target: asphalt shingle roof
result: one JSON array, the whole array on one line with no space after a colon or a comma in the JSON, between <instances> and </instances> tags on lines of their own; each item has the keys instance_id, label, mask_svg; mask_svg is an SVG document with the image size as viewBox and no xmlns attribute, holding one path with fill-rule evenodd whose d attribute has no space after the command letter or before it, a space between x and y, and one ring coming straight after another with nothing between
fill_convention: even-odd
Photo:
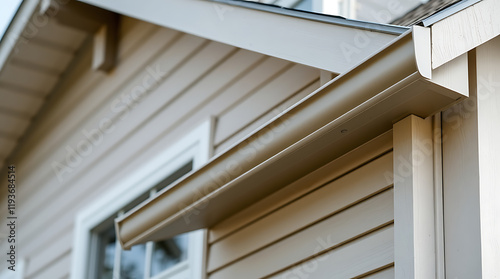
<instances>
[{"instance_id":1,"label":"asphalt shingle roof","mask_svg":"<svg viewBox=\"0 0 500 279\"><path fill-rule=\"evenodd\" d=\"M410 26L416 24L420 22L424 19L447 8L448 7L457 3L462 0L430 0L428 2L418 6L417 7L401 17L391 22L391 24L405 26Z\"/></svg>"}]
</instances>

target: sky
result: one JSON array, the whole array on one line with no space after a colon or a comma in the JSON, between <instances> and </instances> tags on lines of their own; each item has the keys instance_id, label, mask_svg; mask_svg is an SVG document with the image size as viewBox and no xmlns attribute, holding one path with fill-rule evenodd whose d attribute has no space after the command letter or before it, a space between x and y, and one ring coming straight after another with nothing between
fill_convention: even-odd
<instances>
[{"instance_id":1,"label":"sky","mask_svg":"<svg viewBox=\"0 0 500 279\"><path fill-rule=\"evenodd\" d=\"M0 0L0 38L2 37L11 20L20 4L22 0Z\"/></svg>"}]
</instances>

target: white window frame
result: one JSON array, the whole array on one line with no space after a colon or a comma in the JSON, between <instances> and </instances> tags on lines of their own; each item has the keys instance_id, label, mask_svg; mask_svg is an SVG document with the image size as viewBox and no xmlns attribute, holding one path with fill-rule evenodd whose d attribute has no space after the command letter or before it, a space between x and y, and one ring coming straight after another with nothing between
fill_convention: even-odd
<instances>
[{"instance_id":1,"label":"white window frame","mask_svg":"<svg viewBox=\"0 0 500 279\"><path fill-rule=\"evenodd\" d=\"M210 118L194 129L188 134L147 162L141 163L141 167L123 179L114 187L105 193L97 200L77 214L74 231L73 251L71 273L71 279L88 279L88 270L91 265L89 258L91 252L92 236L92 230L100 224L114 215L141 195L150 190L170 174L192 160L194 170L199 168L208 161L212 153L213 118ZM188 278L201 279L205 277L206 231L202 230L190 233L187 260L153 278L177 278L176 274L185 276L188 269L191 274Z\"/></svg>"}]
</instances>

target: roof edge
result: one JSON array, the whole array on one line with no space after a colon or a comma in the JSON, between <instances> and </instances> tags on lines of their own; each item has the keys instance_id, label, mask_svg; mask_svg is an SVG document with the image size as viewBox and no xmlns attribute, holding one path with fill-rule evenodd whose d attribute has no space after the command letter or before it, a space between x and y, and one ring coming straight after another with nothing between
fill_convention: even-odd
<instances>
[{"instance_id":1,"label":"roof edge","mask_svg":"<svg viewBox=\"0 0 500 279\"><path fill-rule=\"evenodd\" d=\"M339 16L318 13L294 9L256 2L250 2L238 0L206 0L209 1L258 10L273 13L321 22L343 26L356 28L362 30L372 31L385 33L395 35L400 35L409 30L409 27L396 25L387 24L351 19Z\"/></svg>"},{"instance_id":2,"label":"roof edge","mask_svg":"<svg viewBox=\"0 0 500 279\"><path fill-rule=\"evenodd\" d=\"M461 1L452 5L449 7L422 20L422 25L426 27L430 26L435 23L442 20L467 8L483 0L467 0L465 1Z\"/></svg>"},{"instance_id":3,"label":"roof edge","mask_svg":"<svg viewBox=\"0 0 500 279\"><path fill-rule=\"evenodd\" d=\"M421 31L419 26L418 35L407 32L385 48L372 56L347 73L340 75L259 128L251 135L233 146L182 181L160 192L154 197L115 220L118 240L125 249L147 241L164 239L180 233L211 226L228 217L231 212L235 212L285 186L293 180L338 157L365 141L391 129L393 122L412 114L425 118L464 97L462 93L444 88L421 74L418 60L429 59L428 53L422 56L415 47L422 42L415 42L430 32ZM259 144L262 138L273 138L264 145ZM429 66L430 60L423 64Z\"/></svg>"},{"instance_id":4,"label":"roof edge","mask_svg":"<svg viewBox=\"0 0 500 279\"><path fill-rule=\"evenodd\" d=\"M12 53L16 51L16 46L18 42L21 38L26 26L30 23L30 19L37 10L39 0L24 0L20 5L9 26L0 41L0 73L2 72L6 63L10 57Z\"/></svg>"},{"instance_id":5,"label":"roof edge","mask_svg":"<svg viewBox=\"0 0 500 279\"><path fill-rule=\"evenodd\" d=\"M350 68L387 45L404 31L408 28L375 24L282 9L274 7L248 8L244 2L239 5L234 5L219 1L199 0L150 0L148 6L133 0L80 0L83 2L158 25L200 37L297 63L328 71L337 74L344 73ZM268 8L274 11L279 10L283 13L263 11Z\"/></svg>"},{"instance_id":6,"label":"roof edge","mask_svg":"<svg viewBox=\"0 0 500 279\"><path fill-rule=\"evenodd\" d=\"M500 13L500 1L496 0L483 0L479 1L473 0L461 2L465 6L458 6L447 13L441 15L438 13L436 18L432 19L426 23L430 24L432 45L432 68L435 69L462 55L471 50L500 35L500 17L496 16ZM458 12L455 10L462 9Z\"/></svg>"}]
</instances>

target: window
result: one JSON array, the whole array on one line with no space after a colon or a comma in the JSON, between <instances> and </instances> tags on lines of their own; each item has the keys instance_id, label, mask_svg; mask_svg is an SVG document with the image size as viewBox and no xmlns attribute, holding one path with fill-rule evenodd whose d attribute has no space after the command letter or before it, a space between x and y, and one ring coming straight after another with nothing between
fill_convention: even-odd
<instances>
[{"instance_id":1,"label":"window","mask_svg":"<svg viewBox=\"0 0 500 279\"><path fill-rule=\"evenodd\" d=\"M114 219L148 199L157 192L177 181L188 173L198 168L209 159L210 151L210 142L212 126L212 121L207 121L163 152L159 152L158 156L149 162L142 164L144 167L129 175L93 204L78 214L75 227L75 235L74 242L75 252L73 257L71 279L136 279L151 278L155 279L172 278L202 278L205 246L205 231L196 231L176 236L170 239L135 246L129 251L122 250L116 238L114 226Z\"/></svg>"},{"instance_id":2,"label":"window","mask_svg":"<svg viewBox=\"0 0 500 279\"><path fill-rule=\"evenodd\" d=\"M154 278L162 278L173 275L170 269L185 263L188 259L190 240L189 242L190 234L183 234L164 241L154 242L135 246L129 251L122 250L117 240L114 227L113 219L123 213L134 207L148 198L148 194L144 194L122 209L98 226L92 232L92 236L91 243L93 243L89 261L94 261L94 267L90 278L103 279L131 279ZM171 174L156 186L148 192L151 195L178 180L193 169L193 161L189 161Z\"/></svg>"}]
</instances>

